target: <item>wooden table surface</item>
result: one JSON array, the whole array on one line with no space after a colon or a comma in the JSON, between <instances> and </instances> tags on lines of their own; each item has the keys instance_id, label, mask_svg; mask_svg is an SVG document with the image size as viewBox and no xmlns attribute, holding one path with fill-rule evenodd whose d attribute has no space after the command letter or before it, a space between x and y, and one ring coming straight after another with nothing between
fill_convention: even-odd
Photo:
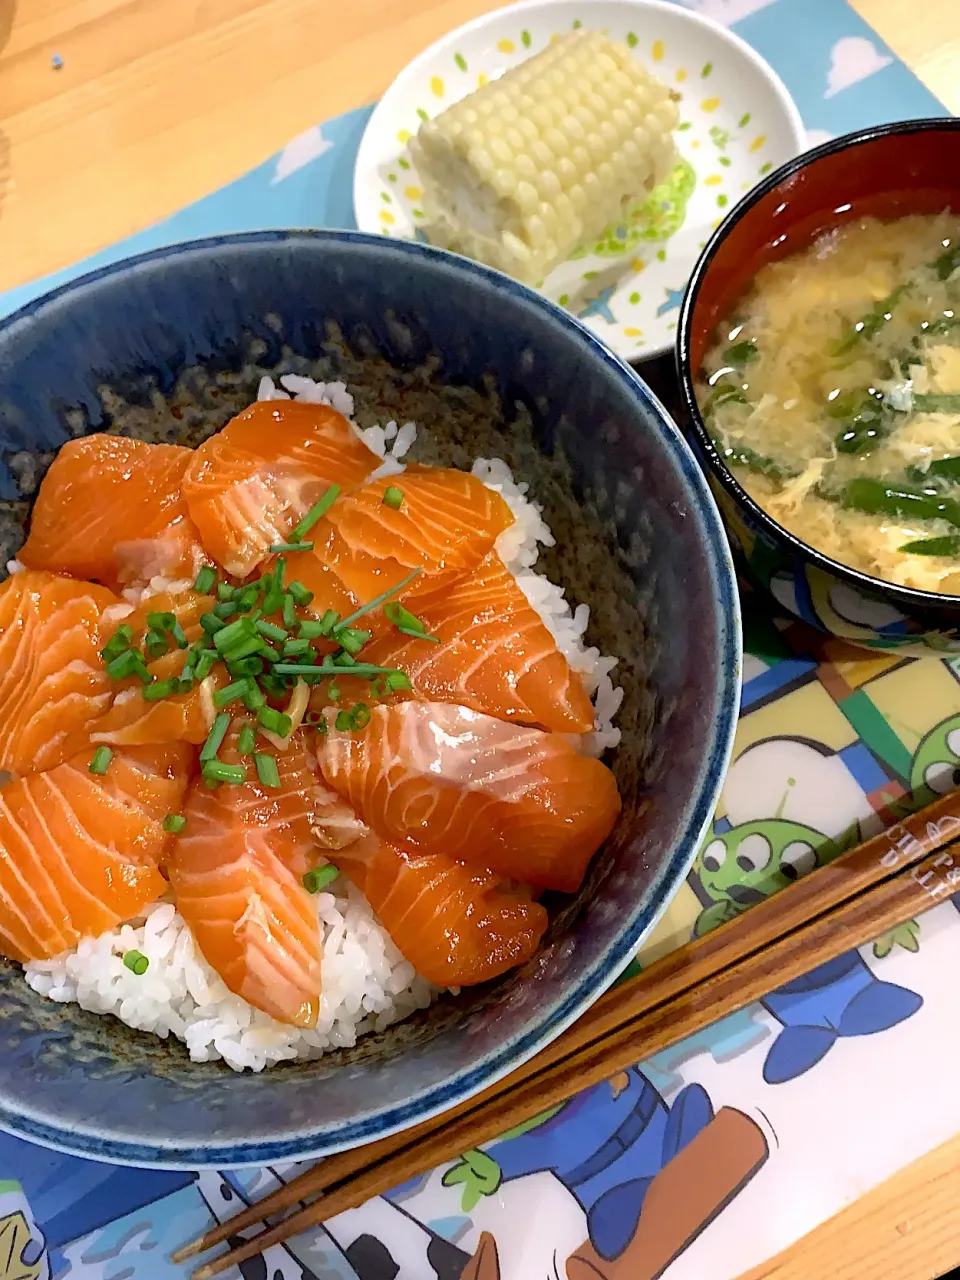
<instances>
[{"instance_id":1,"label":"wooden table surface","mask_svg":"<svg viewBox=\"0 0 960 1280\"><path fill-rule=\"evenodd\" d=\"M439 35L496 5L487 0L227 0L0 0L0 290L57 269L161 218L250 169L307 127L349 108L375 100L405 63ZM835 1280L932 1280L960 1262L960 1136L858 1201L782 1255L752 1272L748 1280L806 1280L828 1274ZM960 114L960 2L956 0L853 0L856 8L951 111ZM51 67L54 53L64 59L61 71Z\"/></svg>"}]
</instances>

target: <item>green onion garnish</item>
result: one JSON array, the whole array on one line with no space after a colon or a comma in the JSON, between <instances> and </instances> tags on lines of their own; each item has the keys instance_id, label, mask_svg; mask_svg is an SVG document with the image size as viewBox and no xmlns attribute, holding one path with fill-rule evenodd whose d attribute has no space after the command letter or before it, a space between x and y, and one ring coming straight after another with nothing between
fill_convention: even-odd
<instances>
[{"instance_id":1,"label":"green onion garnish","mask_svg":"<svg viewBox=\"0 0 960 1280\"><path fill-rule=\"evenodd\" d=\"M251 725L245 724L240 731L238 739L238 749L241 754L248 755L254 751L256 738L255 731Z\"/></svg>"},{"instance_id":2,"label":"green onion garnish","mask_svg":"<svg viewBox=\"0 0 960 1280\"><path fill-rule=\"evenodd\" d=\"M322 624L318 621L311 619L300 621L298 631L300 638L311 639L320 638L323 634Z\"/></svg>"},{"instance_id":3,"label":"green onion garnish","mask_svg":"<svg viewBox=\"0 0 960 1280\"><path fill-rule=\"evenodd\" d=\"M217 660L217 654L215 650L203 650L197 657L195 669L196 678L201 681L205 679L210 673Z\"/></svg>"},{"instance_id":4,"label":"green onion garnish","mask_svg":"<svg viewBox=\"0 0 960 1280\"><path fill-rule=\"evenodd\" d=\"M106 774L113 755L113 751L109 746L101 745L96 750L88 768L91 773L101 775Z\"/></svg>"},{"instance_id":5,"label":"green onion garnish","mask_svg":"<svg viewBox=\"0 0 960 1280\"><path fill-rule=\"evenodd\" d=\"M149 960L143 953L135 949L126 952L123 957L123 965L129 970L137 976L142 976L147 970L149 966Z\"/></svg>"},{"instance_id":6,"label":"green onion garnish","mask_svg":"<svg viewBox=\"0 0 960 1280\"><path fill-rule=\"evenodd\" d=\"M422 572L422 567L417 567L399 583L378 595L340 623L344 627L350 626L354 622L380 605L402 590Z\"/></svg>"},{"instance_id":7,"label":"green onion garnish","mask_svg":"<svg viewBox=\"0 0 960 1280\"><path fill-rule=\"evenodd\" d=\"M227 625L212 612L207 612L200 617L200 625L205 632L211 636L215 635Z\"/></svg>"},{"instance_id":8,"label":"green onion garnish","mask_svg":"<svg viewBox=\"0 0 960 1280\"><path fill-rule=\"evenodd\" d=\"M297 623L296 607L292 596L286 593L283 597L282 615L285 626L291 630Z\"/></svg>"},{"instance_id":9,"label":"green onion garnish","mask_svg":"<svg viewBox=\"0 0 960 1280\"><path fill-rule=\"evenodd\" d=\"M256 604L260 595L259 587L255 583L251 583L242 589L236 598L235 602L240 612L246 612L252 609Z\"/></svg>"},{"instance_id":10,"label":"green onion garnish","mask_svg":"<svg viewBox=\"0 0 960 1280\"><path fill-rule=\"evenodd\" d=\"M270 640L283 641L287 639L289 633L285 628L262 620L257 620L254 625L257 633Z\"/></svg>"},{"instance_id":11,"label":"green onion garnish","mask_svg":"<svg viewBox=\"0 0 960 1280\"><path fill-rule=\"evenodd\" d=\"M215 616L224 621L228 619L238 612L237 604L231 601L215 604L213 612Z\"/></svg>"},{"instance_id":12,"label":"green onion garnish","mask_svg":"<svg viewBox=\"0 0 960 1280\"><path fill-rule=\"evenodd\" d=\"M326 718L324 714L320 712L312 711L307 713L303 723L308 727L315 728L320 732L326 732Z\"/></svg>"},{"instance_id":13,"label":"green onion garnish","mask_svg":"<svg viewBox=\"0 0 960 1280\"><path fill-rule=\"evenodd\" d=\"M425 631L417 630L397 625L396 629L399 633L409 637L427 641L437 644L443 643L440 638Z\"/></svg>"},{"instance_id":14,"label":"green onion garnish","mask_svg":"<svg viewBox=\"0 0 960 1280\"><path fill-rule=\"evenodd\" d=\"M332 662L335 666L342 667L353 667L357 665L356 659L346 650L342 650L333 657Z\"/></svg>"},{"instance_id":15,"label":"green onion garnish","mask_svg":"<svg viewBox=\"0 0 960 1280\"><path fill-rule=\"evenodd\" d=\"M144 643L145 647L151 658L158 658L166 654L169 647L169 643L165 634L161 632L151 629L146 632Z\"/></svg>"},{"instance_id":16,"label":"green onion garnish","mask_svg":"<svg viewBox=\"0 0 960 1280\"><path fill-rule=\"evenodd\" d=\"M142 690L142 696L145 702L156 702L179 692L179 678L174 677L155 681Z\"/></svg>"},{"instance_id":17,"label":"green onion garnish","mask_svg":"<svg viewBox=\"0 0 960 1280\"><path fill-rule=\"evenodd\" d=\"M138 650L128 649L106 664L106 673L111 679L120 680L135 674L141 677L148 674L143 656Z\"/></svg>"},{"instance_id":18,"label":"green onion garnish","mask_svg":"<svg viewBox=\"0 0 960 1280\"><path fill-rule=\"evenodd\" d=\"M346 669L336 666L326 658L320 666L312 665L280 662L275 665L274 673L279 676L311 675L328 676L342 676ZM361 662L352 664L349 669L349 674L364 678L381 675L402 675L396 669L383 667Z\"/></svg>"},{"instance_id":19,"label":"green onion garnish","mask_svg":"<svg viewBox=\"0 0 960 1280\"><path fill-rule=\"evenodd\" d=\"M268 617L280 611L282 607L284 598L282 591L271 588L263 602L263 615Z\"/></svg>"},{"instance_id":20,"label":"green onion garnish","mask_svg":"<svg viewBox=\"0 0 960 1280\"><path fill-rule=\"evenodd\" d=\"M311 649L309 641L305 638L298 639L289 639L285 642L282 657L295 657L309 653Z\"/></svg>"},{"instance_id":21,"label":"green onion garnish","mask_svg":"<svg viewBox=\"0 0 960 1280\"><path fill-rule=\"evenodd\" d=\"M382 498L382 505L385 505L395 510L399 510L402 505L404 497L402 490L394 486L388 486L384 491Z\"/></svg>"},{"instance_id":22,"label":"green onion garnish","mask_svg":"<svg viewBox=\"0 0 960 1280\"><path fill-rule=\"evenodd\" d=\"M336 867L328 865L310 870L303 875L302 882L305 889L312 894L318 893L338 877L339 873Z\"/></svg>"},{"instance_id":23,"label":"green onion garnish","mask_svg":"<svg viewBox=\"0 0 960 1280\"><path fill-rule=\"evenodd\" d=\"M308 590L303 583L296 579L288 584L287 591L290 596L292 596L296 605L301 608L306 607L311 603L315 594Z\"/></svg>"},{"instance_id":24,"label":"green onion garnish","mask_svg":"<svg viewBox=\"0 0 960 1280\"><path fill-rule=\"evenodd\" d=\"M404 672L399 670L395 670L388 673L384 679L384 683L386 690L392 692L412 689L412 685L408 675Z\"/></svg>"},{"instance_id":25,"label":"green onion garnish","mask_svg":"<svg viewBox=\"0 0 960 1280\"><path fill-rule=\"evenodd\" d=\"M175 620L174 624L170 631L178 648L183 649L187 648L189 643L187 638L180 625L179 621Z\"/></svg>"},{"instance_id":26,"label":"green onion garnish","mask_svg":"<svg viewBox=\"0 0 960 1280\"><path fill-rule=\"evenodd\" d=\"M314 550L314 541L301 541L297 542L280 543L271 545L269 549L270 553L284 553Z\"/></svg>"},{"instance_id":27,"label":"green onion garnish","mask_svg":"<svg viewBox=\"0 0 960 1280\"><path fill-rule=\"evenodd\" d=\"M264 693L258 684L254 684L244 697L244 704L248 710L257 710L266 704L266 698ZM271 677L265 675L261 678L265 681Z\"/></svg>"},{"instance_id":28,"label":"green onion garnish","mask_svg":"<svg viewBox=\"0 0 960 1280\"><path fill-rule=\"evenodd\" d=\"M127 623L117 627L113 635L101 651L101 657L105 663L109 663L129 648L133 635L132 629Z\"/></svg>"},{"instance_id":29,"label":"green onion garnish","mask_svg":"<svg viewBox=\"0 0 960 1280\"><path fill-rule=\"evenodd\" d=\"M281 656L279 652L260 637L256 649L257 653L262 655L269 662L276 662Z\"/></svg>"},{"instance_id":30,"label":"green onion garnish","mask_svg":"<svg viewBox=\"0 0 960 1280\"><path fill-rule=\"evenodd\" d=\"M364 630L340 626L333 631L331 638L345 650L351 656L359 652L372 636L371 632Z\"/></svg>"},{"instance_id":31,"label":"green onion garnish","mask_svg":"<svg viewBox=\"0 0 960 1280\"><path fill-rule=\"evenodd\" d=\"M182 814L168 813L165 817L162 824L164 830L170 833L177 834L183 830L186 824L186 819Z\"/></svg>"},{"instance_id":32,"label":"green onion garnish","mask_svg":"<svg viewBox=\"0 0 960 1280\"><path fill-rule=\"evenodd\" d=\"M267 706L262 706L257 711L258 721L263 728L274 733L279 737L286 738L292 730L292 721L290 716L275 709Z\"/></svg>"},{"instance_id":33,"label":"green onion garnish","mask_svg":"<svg viewBox=\"0 0 960 1280\"><path fill-rule=\"evenodd\" d=\"M213 694L213 701L216 708L222 708L237 700L246 697L250 690L256 686L252 678L247 677L230 684L219 690Z\"/></svg>"},{"instance_id":34,"label":"green onion garnish","mask_svg":"<svg viewBox=\"0 0 960 1280\"><path fill-rule=\"evenodd\" d=\"M176 617L174 613L170 612L150 612L147 616L147 626L158 631L165 631L170 629L176 624Z\"/></svg>"},{"instance_id":35,"label":"green onion garnish","mask_svg":"<svg viewBox=\"0 0 960 1280\"><path fill-rule=\"evenodd\" d=\"M242 617L218 630L213 637L215 646L220 654L234 658L247 655L245 654L233 654L231 651L252 637L256 637L255 625L246 618Z\"/></svg>"},{"instance_id":36,"label":"green onion garnish","mask_svg":"<svg viewBox=\"0 0 960 1280\"><path fill-rule=\"evenodd\" d=\"M339 615L337 611L332 609L328 609L324 613L320 621L321 633L324 636L328 636L332 630L339 622Z\"/></svg>"},{"instance_id":37,"label":"green onion garnish","mask_svg":"<svg viewBox=\"0 0 960 1280\"><path fill-rule=\"evenodd\" d=\"M283 695L287 690L289 686L285 677L276 675L271 671L263 675L260 681L260 685L264 691L271 696L278 697Z\"/></svg>"},{"instance_id":38,"label":"green onion garnish","mask_svg":"<svg viewBox=\"0 0 960 1280\"><path fill-rule=\"evenodd\" d=\"M216 717L200 753L200 760L203 765L215 759L230 724L230 716L226 713L220 713Z\"/></svg>"},{"instance_id":39,"label":"green onion garnish","mask_svg":"<svg viewBox=\"0 0 960 1280\"><path fill-rule=\"evenodd\" d=\"M238 593L238 589L230 584L225 582L220 582L217 588L217 597L219 602L228 602L234 600Z\"/></svg>"},{"instance_id":40,"label":"green onion garnish","mask_svg":"<svg viewBox=\"0 0 960 1280\"><path fill-rule=\"evenodd\" d=\"M209 781L234 784L241 784L246 781L246 768L241 765L229 765L215 759L204 761L202 768L203 777Z\"/></svg>"},{"instance_id":41,"label":"green onion garnish","mask_svg":"<svg viewBox=\"0 0 960 1280\"><path fill-rule=\"evenodd\" d=\"M228 662L227 667L229 674L236 679L260 675L264 669L264 662L256 653L242 659Z\"/></svg>"},{"instance_id":42,"label":"green onion garnish","mask_svg":"<svg viewBox=\"0 0 960 1280\"><path fill-rule=\"evenodd\" d=\"M309 531L326 513L340 494L341 490L339 484L332 484L326 491L319 501L314 504L293 530L290 535L291 542L300 542Z\"/></svg>"},{"instance_id":43,"label":"green onion garnish","mask_svg":"<svg viewBox=\"0 0 960 1280\"><path fill-rule=\"evenodd\" d=\"M353 727L356 729L361 729L367 726L370 720L370 710L367 704L361 702L356 704L353 708L351 713L353 721Z\"/></svg>"},{"instance_id":44,"label":"green onion garnish","mask_svg":"<svg viewBox=\"0 0 960 1280\"><path fill-rule=\"evenodd\" d=\"M384 605L383 612L390 622L399 628L404 628L419 633L426 633L426 627L418 618L398 602L390 602Z\"/></svg>"},{"instance_id":45,"label":"green onion garnish","mask_svg":"<svg viewBox=\"0 0 960 1280\"><path fill-rule=\"evenodd\" d=\"M276 760L272 755L265 753L255 753L254 758L259 780L265 787L278 788L281 784Z\"/></svg>"},{"instance_id":46,"label":"green onion garnish","mask_svg":"<svg viewBox=\"0 0 960 1280\"><path fill-rule=\"evenodd\" d=\"M284 589L286 566L286 562L281 554L276 560L273 574L274 584L273 590L278 593L282 593Z\"/></svg>"},{"instance_id":47,"label":"green onion garnish","mask_svg":"<svg viewBox=\"0 0 960 1280\"><path fill-rule=\"evenodd\" d=\"M339 701L341 693L340 687L335 682L331 682L328 687L327 694L328 697L331 702L335 703Z\"/></svg>"},{"instance_id":48,"label":"green onion garnish","mask_svg":"<svg viewBox=\"0 0 960 1280\"><path fill-rule=\"evenodd\" d=\"M215 569L209 565L204 565L200 570L194 584L194 588L199 594L203 595L210 594L217 582L217 575Z\"/></svg>"}]
</instances>

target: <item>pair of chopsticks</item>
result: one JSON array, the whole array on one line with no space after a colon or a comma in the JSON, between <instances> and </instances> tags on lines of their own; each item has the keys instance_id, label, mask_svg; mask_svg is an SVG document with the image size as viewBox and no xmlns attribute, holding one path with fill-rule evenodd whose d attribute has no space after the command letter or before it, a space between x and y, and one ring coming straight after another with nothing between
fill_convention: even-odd
<instances>
[{"instance_id":1,"label":"pair of chopsticks","mask_svg":"<svg viewBox=\"0 0 960 1280\"><path fill-rule=\"evenodd\" d=\"M960 891L960 792L942 798L703 937L666 955L639 975L610 990L574 1024L520 1068L462 1104L405 1131L331 1157L173 1254L174 1262L184 1261L291 1207L313 1200L280 1222L193 1271L194 1280L207 1280L221 1271L468 1151L738 1010L823 963L869 941Z\"/></svg>"}]
</instances>

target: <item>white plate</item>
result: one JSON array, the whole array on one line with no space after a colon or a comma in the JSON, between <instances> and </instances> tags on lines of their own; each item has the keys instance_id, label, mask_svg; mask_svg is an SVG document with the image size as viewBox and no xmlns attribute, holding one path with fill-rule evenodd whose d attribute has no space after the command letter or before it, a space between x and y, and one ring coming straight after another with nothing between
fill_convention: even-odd
<instances>
[{"instance_id":1,"label":"white plate","mask_svg":"<svg viewBox=\"0 0 960 1280\"><path fill-rule=\"evenodd\" d=\"M682 160L673 181L657 189L623 226L609 228L601 245L560 265L547 277L540 292L575 314L625 359L639 359L671 346L681 297L701 248L724 216L762 176L805 148L805 130L795 105L774 71L744 41L710 20L664 0L529 0L491 12L443 37L407 66L387 91L370 118L359 149L354 176L354 209L359 229L396 237L425 239L417 176L406 143L422 122L545 47L551 39L577 26L598 28L627 43L650 71L680 94L681 123L676 137Z\"/></svg>"}]
</instances>

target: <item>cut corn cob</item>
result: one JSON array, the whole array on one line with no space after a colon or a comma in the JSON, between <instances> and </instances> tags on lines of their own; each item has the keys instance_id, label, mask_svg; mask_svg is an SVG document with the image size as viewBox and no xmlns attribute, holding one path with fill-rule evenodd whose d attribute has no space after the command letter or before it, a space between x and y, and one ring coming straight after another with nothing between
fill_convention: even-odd
<instances>
[{"instance_id":1,"label":"cut corn cob","mask_svg":"<svg viewBox=\"0 0 960 1280\"><path fill-rule=\"evenodd\" d=\"M676 159L672 135L680 117L669 90L644 70L625 45L611 41L599 32L580 29L554 42L548 48L424 123L410 144L423 190L423 206L430 240L535 285L582 243L599 238L605 227L619 218L625 204L643 196L667 176Z\"/></svg>"}]
</instances>

